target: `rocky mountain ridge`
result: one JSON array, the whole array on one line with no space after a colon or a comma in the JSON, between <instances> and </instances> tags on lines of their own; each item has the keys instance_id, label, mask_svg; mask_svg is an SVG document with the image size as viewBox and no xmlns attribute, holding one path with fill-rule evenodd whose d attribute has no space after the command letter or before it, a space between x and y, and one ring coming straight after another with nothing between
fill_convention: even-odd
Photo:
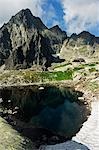
<instances>
[{"instance_id":1,"label":"rocky mountain ridge","mask_svg":"<svg viewBox=\"0 0 99 150\"><path fill-rule=\"evenodd\" d=\"M68 62L70 59L73 60L78 58L82 58L86 60L84 61L87 61L89 59L93 60L91 59L99 60L99 37L95 37L95 36L86 31L85 31L81 32L81 33L77 35L78 34L73 34L65 40L65 41L60 52L60 57L66 59Z\"/></svg>"},{"instance_id":2,"label":"rocky mountain ridge","mask_svg":"<svg viewBox=\"0 0 99 150\"><path fill-rule=\"evenodd\" d=\"M58 59L53 57L52 54L54 50L53 49L54 45L57 45L58 47L58 44L62 45L62 38L60 38L47 28L43 23L40 18L33 16L30 10L28 9L24 10L21 10L19 13L12 17L8 23L3 25L3 26L0 30L0 66L4 64L5 64L7 69L13 69L28 68L33 66L34 65L38 66L42 65L43 69L48 67L53 62L58 60ZM61 30L61 34L62 36L62 32ZM64 33L63 31L63 35L64 37ZM56 48L54 48L55 50L56 52ZM66 33L65 36L67 36Z\"/></svg>"},{"instance_id":3,"label":"rocky mountain ridge","mask_svg":"<svg viewBox=\"0 0 99 150\"><path fill-rule=\"evenodd\" d=\"M67 61L74 60L72 59L79 58L84 58L85 60L88 58L94 58L99 60L99 37L96 37L88 32L85 31L77 35L72 33L71 37L67 37L67 36L66 32L61 30L58 25L55 26L49 29L44 25L40 18L33 16L30 10L28 9L24 9L26 10L22 10L10 19L8 23L3 25L0 29L0 66L4 65L5 63L5 68L8 69L24 69L33 67L37 69L41 69L45 70L54 62L61 62L61 61L58 57L54 57L54 55L59 54L61 59L65 59Z\"/></svg>"}]
</instances>

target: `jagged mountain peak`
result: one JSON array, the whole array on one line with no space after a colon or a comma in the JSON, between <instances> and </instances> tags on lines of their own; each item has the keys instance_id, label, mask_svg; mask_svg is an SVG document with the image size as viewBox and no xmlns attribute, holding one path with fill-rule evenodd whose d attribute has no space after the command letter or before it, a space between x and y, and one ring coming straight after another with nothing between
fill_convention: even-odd
<instances>
[{"instance_id":1,"label":"jagged mountain peak","mask_svg":"<svg viewBox=\"0 0 99 150\"><path fill-rule=\"evenodd\" d=\"M78 37L86 38L89 37L96 37L94 35L87 31L82 31L79 35L78 33Z\"/></svg>"},{"instance_id":2,"label":"jagged mountain peak","mask_svg":"<svg viewBox=\"0 0 99 150\"><path fill-rule=\"evenodd\" d=\"M76 40L77 39L77 35L78 34L74 33L68 38L71 39L69 38Z\"/></svg>"},{"instance_id":3,"label":"jagged mountain peak","mask_svg":"<svg viewBox=\"0 0 99 150\"><path fill-rule=\"evenodd\" d=\"M32 21L31 21L33 18L33 16L30 10L28 9L22 9L22 10L18 12L15 16L12 16L9 22L9 24L15 24L19 25L23 23L25 24L28 23L30 25L32 25Z\"/></svg>"},{"instance_id":4,"label":"jagged mountain peak","mask_svg":"<svg viewBox=\"0 0 99 150\"><path fill-rule=\"evenodd\" d=\"M51 28L49 30L56 35L57 35L58 38L61 38L62 42L67 38L67 33L66 32L61 30L61 28L57 25L56 25Z\"/></svg>"},{"instance_id":5,"label":"jagged mountain peak","mask_svg":"<svg viewBox=\"0 0 99 150\"><path fill-rule=\"evenodd\" d=\"M67 57L70 61L71 56L75 54L76 58L79 50L79 54L83 57L87 56L98 57L99 38L97 38L88 32L84 31L77 35L78 34L72 34L71 37L67 37L67 36L66 32L61 30L59 26L57 25L49 29L45 26L39 17L35 17L29 9L23 9L10 19L10 21L1 28L0 29L0 66L6 63L7 69L12 68L10 69L17 68L26 68L31 67L36 65L40 65L44 67L49 67L53 61L54 62L55 62L60 59L55 60L55 58L53 58L53 54L58 54L59 52L62 59L67 59ZM66 40L65 42L63 41Z\"/></svg>"},{"instance_id":6,"label":"jagged mountain peak","mask_svg":"<svg viewBox=\"0 0 99 150\"><path fill-rule=\"evenodd\" d=\"M62 31L60 27L57 25L54 26L49 29L52 31Z\"/></svg>"},{"instance_id":7,"label":"jagged mountain peak","mask_svg":"<svg viewBox=\"0 0 99 150\"><path fill-rule=\"evenodd\" d=\"M15 24L19 26L21 25L19 24L23 24L28 28L37 28L39 30L43 30L48 28L43 24L43 23L39 17L37 17L33 16L32 12L27 8L28 9L23 9L20 11L14 16L13 15L9 22L10 25Z\"/></svg>"},{"instance_id":8,"label":"jagged mountain peak","mask_svg":"<svg viewBox=\"0 0 99 150\"><path fill-rule=\"evenodd\" d=\"M29 17L29 15L33 16L33 15L30 9L26 8L27 9L23 9L18 12L15 16L20 15L20 16L24 15L28 15Z\"/></svg>"},{"instance_id":9,"label":"jagged mountain peak","mask_svg":"<svg viewBox=\"0 0 99 150\"><path fill-rule=\"evenodd\" d=\"M43 23L39 17L35 17L29 9L24 9L20 11L16 14L16 15L12 17L8 23L3 26L0 30L0 66L4 64L5 64L7 69L11 69L15 68L15 69L32 67L33 66L37 65L38 66L47 67L51 65L51 63L56 61L60 59L58 59L54 58L53 55L54 49L56 53L56 51L60 50L61 47L63 43L63 38L64 40L66 36L63 35L65 34L58 33L58 35L48 29Z\"/></svg>"},{"instance_id":10,"label":"jagged mountain peak","mask_svg":"<svg viewBox=\"0 0 99 150\"><path fill-rule=\"evenodd\" d=\"M57 25L53 26L51 29L50 27L50 31L54 32L58 34L59 33L60 35L60 33L64 34L62 33L66 34L66 32L65 31L61 31L63 30Z\"/></svg>"},{"instance_id":11,"label":"jagged mountain peak","mask_svg":"<svg viewBox=\"0 0 99 150\"><path fill-rule=\"evenodd\" d=\"M82 31L82 32L78 34L74 33L69 37L72 38L76 38L74 37L79 38L85 38L86 39L88 37L94 37L96 36L87 31Z\"/></svg>"},{"instance_id":12,"label":"jagged mountain peak","mask_svg":"<svg viewBox=\"0 0 99 150\"><path fill-rule=\"evenodd\" d=\"M75 40L82 41L82 43L90 45L95 45L93 44L98 43L99 45L99 37L97 37L89 32L87 31L82 31L82 32L78 34L74 33L69 37L69 40L73 40L71 39Z\"/></svg>"}]
</instances>

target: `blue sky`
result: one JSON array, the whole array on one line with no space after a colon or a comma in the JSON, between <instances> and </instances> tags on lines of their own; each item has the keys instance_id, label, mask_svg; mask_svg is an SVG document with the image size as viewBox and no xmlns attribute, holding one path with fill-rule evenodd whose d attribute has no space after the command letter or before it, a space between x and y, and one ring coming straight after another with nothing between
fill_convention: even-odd
<instances>
[{"instance_id":1,"label":"blue sky","mask_svg":"<svg viewBox=\"0 0 99 150\"><path fill-rule=\"evenodd\" d=\"M64 30L68 32L68 34L72 34L74 32L79 33L84 30L86 30L97 36L99 36L99 16L98 18L99 11L98 6L99 8L99 0L87 0L87 3L86 0L47 0L45 4L42 7L45 12L45 16L42 17L42 19L47 26L50 27L57 24ZM45 19L48 17L50 19Z\"/></svg>"},{"instance_id":2,"label":"blue sky","mask_svg":"<svg viewBox=\"0 0 99 150\"><path fill-rule=\"evenodd\" d=\"M79 33L84 30L88 31L97 36L99 36L99 0L4 0L0 0L0 25L1 27L3 23L8 21L11 17L11 16L16 14L16 13L22 9L29 8L35 16L37 16L41 18L45 24L49 27L51 27L57 24L64 30L67 31L68 35L69 35L73 33Z\"/></svg>"},{"instance_id":3,"label":"blue sky","mask_svg":"<svg viewBox=\"0 0 99 150\"><path fill-rule=\"evenodd\" d=\"M44 20L44 23L49 27L51 27L55 25L59 25L63 30L66 30L66 26L63 18L64 15L62 7L60 1L56 0L47 0L47 4L46 2L42 7L46 14L46 15L42 17L42 20ZM49 19L45 19L48 17L49 17Z\"/></svg>"}]
</instances>

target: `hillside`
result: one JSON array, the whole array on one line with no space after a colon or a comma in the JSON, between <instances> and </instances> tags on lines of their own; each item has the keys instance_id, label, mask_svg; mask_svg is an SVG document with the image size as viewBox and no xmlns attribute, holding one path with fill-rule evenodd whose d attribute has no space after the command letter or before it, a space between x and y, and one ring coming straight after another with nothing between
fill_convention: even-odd
<instances>
[{"instance_id":1,"label":"hillside","mask_svg":"<svg viewBox=\"0 0 99 150\"><path fill-rule=\"evenodd\" d=\"M65 59L67 61L71 60L72 61L79 58L83 58L83 60L87 62L90 61L97 60L98 62L99 58L99 37L95 37L95 36L86 31L85 31L81 32L81 33L77 35L78 34L73 34L69 37L67 38L69 39L66 39L61 49L60 53L60 57Z\"/></svg>"}]
</instances>

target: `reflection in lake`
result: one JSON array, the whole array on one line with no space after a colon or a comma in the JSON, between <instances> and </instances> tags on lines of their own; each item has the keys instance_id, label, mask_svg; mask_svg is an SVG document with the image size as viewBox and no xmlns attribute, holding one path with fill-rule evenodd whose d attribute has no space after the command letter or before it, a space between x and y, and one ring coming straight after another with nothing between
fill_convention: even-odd
<instances>
[{"instance_id":1,"label":"reflection in lake","mask_svg":"<svg viewBox=\"0 0 99 150\"><path fill-rule=\"evenodd\" d=\"M38 115L32 117L31 122L36 126L48 129L58 134L65 136L69 138L76 134L79 130L81 127L83 123L87 118L86 110L86 106L83 104L81 104L81 105L73 100L65 98L63 97L65 96L59 94L59 96L58 97L57 91L54 90L54 93L52 92L53 93L47 92L51 94L47 96L49 97L44 98L43 96L45 103L48 99L49 103L45 104L45 107L43 107L42 111L40 111ZM62 104L60 103L60 105L56 105L58 107L55 107L55 104L57 102L63 102ZM53 103L54 105L54 106L52 105ZM50 99L51 97L51 101Z\"/></svg>"}]
</instances>

